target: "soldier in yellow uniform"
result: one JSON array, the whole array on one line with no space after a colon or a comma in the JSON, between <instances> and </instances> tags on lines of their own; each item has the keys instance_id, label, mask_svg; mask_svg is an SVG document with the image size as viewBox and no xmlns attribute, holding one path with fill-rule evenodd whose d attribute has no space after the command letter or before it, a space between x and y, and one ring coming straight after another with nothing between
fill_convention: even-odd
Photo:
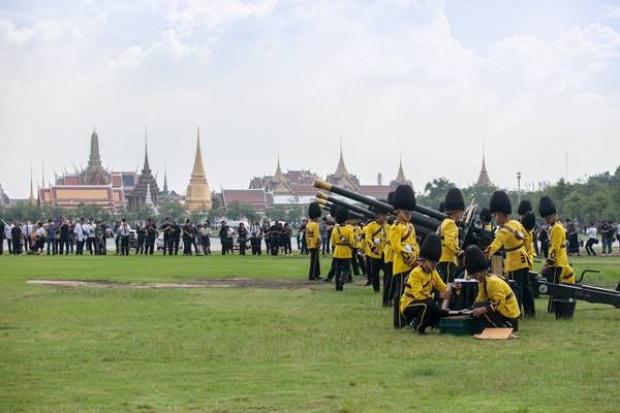
<instances>
[{"instance_id":1,"label":"soldier in yellow uniform","mask_svg":"<svg viewBox=\"0 0 620 413\"><path fill-rule=\"evenodd\" d=\"M535 253L533 233L532 231L535 225L535 215L534 215L531 203L529 200L523 200L519 203L518 210L519 220L522 224L526 230L524 239L524 243L526 250L530 256L530 271L533 267L534 259L536 255ZM529 228L526 227L526 221L528 225Z\"/></svg>"},{"instance_id":2,"label":"soldier in yellow uniform","mask_svg":"<svg viewBox=\"0 0 620 413\"><path fill-rule=\"evenodd\" d=\"M380 272L383 268L383 253L386 242L386 226L387 214L382 211L376 211L376 218L365 226L364 230L365 233L364 240L366 248L366 254L370 259L369 280L375 292L380 292Z\"/></svg>"},{"instance_id":3,"label":"soldier in yellow uniform","mask_svg":"<svg viewBox=\"0 0 620 413\"><path fill-rule=\"evenodd\" d=\"M319 204L316 202L312 202L309 206L308 212L310 220L306 226L305 237L310 256L309 280L320 280L320 269L319 256L318 252L321 245L321 241L318 221L321 216L321 210Z\"/></svg>"},{"instance_id":4,"label":"soldier in yellow uniform","mask_svg":"<svg viewBox=\"0 0 620 413\"><path fill-rule=\"evenodd\" d=\"M465 249L465 267L469 275L475 277L478 281L478 293L473 306L473 315L482 319L487 327L513 328L518 330L518 319L521 313L518 302L514 293L506 281L499 276L490 274L488 261L479 247L475 245L471 245Z\"/></svg>"},{"instance_id":5,"label":"soldier in yellow uniform","mask_svg":"<svg viewBox=\"0 0 620 413\"><path fill-rule=\"evenodd\" d=\"M399 307L400 298L404 290L404 280L416 264L416 260L419 254L419 249L416 238L415 230L413 226L410 222L411 217L416 205L415 195L411 186L405 185L399 185L395 191L393 206L396 214L396 221L392 226L388 236L393 253L393 263L392 290L394 293L394 328L401 328L405 326L405 322Z\"/></svg>"},{"instance_id":6,"label":"soldier in yellow uniform","mask_svg":"<svg viewBox=\"0 0 620 413\"><path fill-rule=\"evenodd\" d=\"M361 227L357 218L349 217L347 224L352 229L355 241L355 245L352 250L351 264L353 272L353 274L357 276L362 275L366 276L366 268L362 251L363 243L363 231Z\"/></svg>"},{"instance_id":7,"label":"soldier in yellow uniform","mask_svg":"<svg viewBox=\"0 0 620 413\"><path fill-rule=\"evenodd\" d=\"M541 272L549 282L575 284L575 277L574 272L568 261L568 257L566 249L566 230L562 223L558 220L557 210L551 198L547 196L543 196L540 200L539 207L539 211L540 215L550 227L549 232L549 253L545 264ZM548 308L549 313L553 311L553 296L550 296Z\"/></svg>"},{"instance_id":8,"label":"soldier in yellow uniform","mask_svg":"<svg viewBox=\"0 0 620 413\"><path fill-rule=\"evenodd\" d=\"M390 242L389 237L394 220L394 216L390 214L386 219L385 230L386 237L383 252L383 269L384 271L383 284L382 307L391 307L394 295L392 282L393 266L393 253ZM394 191L388 192L387 203L393 206L394 195Z\"/></svg>"},{"instance_id":9,"label":"soldier in yellow uniform","mask_svg":"<svg viewBox=\"0 0 620 413\"><path fill-rule=\"evenodd\" d=\"M503 191L495 191L491 197L490 206L490 213L495 216L495 220L498 227L493 241L490 246L486 248L485 253L489 257L502 249L505 254L504 265L504 274L509 278L515 281L519 287L517 298L518 302L523 304L525 317L535 317L535 307L533 295L529 278L530 257L525 248L524 240L525 238L525 230L520 222L509 218L512 211L511 204L508 195Z\"/></svg>"},{"instance_id":10,"label":"soldier in yellow uniform","mask_svg":"<svg viewBox=\"0 0 620 413\"><path fill-rule=\"evenodd\" d=\"M422 243L419 256L417 260L418 264L410 273L405 284L404 292L400 299L400 310L405 320L414 332L425 335L425 329L430 326L435 326L439 323L442 311L433 298L434 291L438 291L442 299L450 299L451 295L436 269L437 263L441 255L442 248L439 236L435 234L428 234Z\"/></svg>"},{"instance_id":11,"label":"soldier in yellow uniform","mask_svg":"<svg viewBox=\"0 0 620 413\"><path fill-rule=\"evenodd\" d=\"M448 216L442 222L438 230L441 240L442 251L437 270L445 283L452 283L455 278L458 266L458 258L461 253L458 224L462 217L465 207L464 199L459 188L451 188L446 195L443 205L444 211Z\"/></svg>"},{"instance_id":12,"label":"soldier in yellow uniform","mask_svg":"<svg viewBox=\"0 0 620 413\"><path fill-rule=\"evenodd\" d=\"M350 275L350 262L352 255L352 249L356 245L352 228L346 224L348 217L348 211L344 208L337 208L336 213L336 220L337 224L332 231L331 239L331 243L334 247L333 257L335 270L334 275L336 287L336 291L342 291L345 283Z\"/></svg>"}]
</instances>

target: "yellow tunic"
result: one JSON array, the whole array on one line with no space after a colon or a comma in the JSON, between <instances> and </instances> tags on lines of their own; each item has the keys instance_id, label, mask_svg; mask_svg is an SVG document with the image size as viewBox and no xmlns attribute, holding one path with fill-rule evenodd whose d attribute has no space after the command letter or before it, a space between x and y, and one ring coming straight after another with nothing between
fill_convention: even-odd
<instances>
[{"instance_id":1,"label":"yellow tunic","mask_svg":"<svg viewBox=\"0 0 620 413\"><path fill-rule=\"evenodd\" d=\"M321 242L318 223L313 221L307 222L306 228L305 237L307 245L309 249L316 249L320 247Z\"/></svg>"},{"instance_id":2,"label":"yellow tunic","mask_svg":"<svg viewBox=\"0 0 620 413\"><path fill-rule=\"evenodd\" d=\"M574 273L568 262L568 257L566 249L566 230L562 223L557 220L551 227L549 233L549 243L550 241L548 259L551 267L562 267L562 271L560 275L560 281L564 283L575 284L575 278Z\"/></svg>"},{"instance_id":3,"label":"yellow tunic","mask_svg":"<svg viewBox=\"0 0 620 413\"><path fill-rule=\"evenodd\" d=\"M351 249L355 247L355 241L353 231L351 227L346 225L341 225L337 224L333 229L331 237L331 244L335 246L334 251L333 258L348 259L352 258L352 253Z\"/></svg>"},{"instance_id":4,"label":"yellow tunic","mask_svg":"<svg viewBox=\"0 0 620 413\"><path fill-rule=\"evenodd\" d=\"M363 241L363 232L362 228L358 225L350 225L353 231L355 242L355 248L359 249L363 249L364 248Z\"/></svg>"},{"instance_id":5,"label":"yellow tunic","mask_svg":"<svg viewBox=\"0 0 620 413\"><path fill-rule=\"evenodd\" d=\"M489 257L504 247L506 254L504 262L504 272L506 273L524 268L530 268L530 258L525 248L524 242L525 230L519 221L514 220L510 220L498 228L495 235L495 239L485 252Z\"/></svg>"},{"instance_id":6,"label":"yellow tunic","mask_svg":"<svg viewBox=\"0 0 620 413\"><path fill-rule=\"evenodd\" d=\"M536 256L533 238L533 234L532 231L527 231L526 229L524 240L524 244L526 251L528 254L530 258L530 265L529 267L531 271L533 268L534 260Z\"/></svg>"},{"instance_id":7,"label":"yellow tunic","mask_svg":"<svg viewBox=\"0 0 620 413\"><path fill-rule=\"evenodd\" d=\"M384 252L384 263L393 263L394 255L391 245L389 237L393 224L386 224L385 227L385 244L383 252Z\"/></svg>"},{"instance_id":8,"label":"yellow tunic","mask_svg":"<svg viewBox=\"0 0 620 413\"><path fill-rule=\"evenodd\" d=\"M502 279L495 275L490 275L484 279L486 281L478 283L478 293L475 302L480 302L488 300L494 308L494 309L505 317L515 319L519 317L521 313L519 307L516 296L508 284Z\"/></svg>"},{"instance_id":9,"label":"yellow tunic","mask_svg":"<svg viewBox=\"0 0 620 413\"><path fill-rule=\"evenodd\" d=\"M400 300L400 309L402 313L405 310L413 300L424 300L431 299L433 295L433 289L443 293L446 289L446 285L442 280L438 272L434 270L430 272L426 272L422 266L417 266L410 273L405 284L405 291Z\"/></svg>"},{"instance_id":10,"label":"yellow tunic","mask_svg":"<svg viewBox=\"0 0 620 413\"><path fill-rule=\"evenodd\" d=\"M439 262L449 262L458 265L458 260L457 255L460 251L459 240L459 230L455 221L451 218L447 218L442 221L439 230L439 234L441 238L442 246L442 253Z\"/></svg>"},{"instance_id":11,"label":"yellow tunic","mask_svg":"<svg viewBox=\"0 0 620 413\"><path fill-rule=\"evenodd\" d=\"M418 246L415 234L415 230L412 224L398 221L396 221L391 227L389 235L389 239L393 253L393 275L411 271L413 265L407 264L406 261L417 258L419 255L419 246Z\"/></svg>"},{"instance_id":12,"label":"yellow tunic","mask_svg":"<svg viewBox=\"0 0 620 413\"><path fill-rule=\"evenodd\" d=\"M364 231L365 231L365 235L366 255L372 258L380 259L385 247L386 241L385 224L380 224L374 221L365 226Z\"/></svg>"}]
</instances>

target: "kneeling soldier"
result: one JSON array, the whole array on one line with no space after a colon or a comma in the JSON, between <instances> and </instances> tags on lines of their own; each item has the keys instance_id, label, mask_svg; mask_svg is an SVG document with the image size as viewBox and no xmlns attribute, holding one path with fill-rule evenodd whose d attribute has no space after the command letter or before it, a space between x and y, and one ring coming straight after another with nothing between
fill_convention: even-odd
<instances>
[{"instance_id":1,"label":"kneeling soldier","mask_svg":"<svg viewBox=\"0 0 620 413\"><path fill-rule=\"evenodd\" d=\"M435 326L439 323L441 315L441 309L433 299L434 290L439 291L442 299L450 299L451 295L436 269L442 251L440 237L434 234L428 234L420 247L420 253L417 266L411 271L405 284L405 290L400 300L400 309L403 316L414 332L424 335L426 327Z\"/></svg>"},{"instance_id":2,"label":"kneeling soldier","mask_svg":"<svg viewBox=\"0 0 620 413\"><path fill-rule=\"evenodd\" d=\"M481 318L487 327L506 328L513 328L517 331L520 311L518 302L514 293L506 281L498 276L490 274L488 261L481 249L478 246L472 245L465 250L465 266L469 276L474 277L478 280L478 294L475 301L473 311L474 316Z\"/></svg>"}]
</instances>

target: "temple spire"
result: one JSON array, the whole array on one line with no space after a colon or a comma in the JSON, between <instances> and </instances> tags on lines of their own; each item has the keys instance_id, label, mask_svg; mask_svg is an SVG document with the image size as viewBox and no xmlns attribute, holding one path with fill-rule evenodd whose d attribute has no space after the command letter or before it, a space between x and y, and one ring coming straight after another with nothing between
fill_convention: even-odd
<instances>
[{"instance_id":1,"label":"temple spire","mask_svg":"<svg viewBox=\"0 0 620 413\"><path fill-rule=\"evenodd\" d=\"M478 179L475 185L475 186L480 187L487 187L492 186L492 183L490 179L486 168L485 157L485 149L483 144L482 168L481 166L481 170Z\"/></svg>"},{"instance_id":2,"label":"temple spire","mask_svg":"<svg viewBox=\"0 0 620 413\"><path fill-rule=\"evenodd\" d=\"M102 166L100 157L99 148L98 136L96 132L95 127L91 136L91 144L89 162L89 168L100 167Z\"/></svg>"},{"instance_id":3,"label":"temple spire","mask_svg":"<svg viewBox=\"0 0 620 413\"><path fill-rule=\"evenodd\" d=\"M280 164L279 152L278 150L277 161L277 166L276 171L274 177L274 181L276 182L280 182L284 180L284 176L282 172Z\"/></svg>"},{"instance_id":4,"label":"temple spire","mask_svg":"<svg viewBox=\"0 0 620 413\"><path fill-rule=\"evenodd\" d=\"M193 168L189 184L187 188L185 204L186 208L190 211L199 212L206 212L211 210L212 206L211 192L207 181L202 159L200 143L200 132L198 127L197 132L197 141L195 159Z\"/></svg>"},{"instance_id":5,"label":"temple spire","mask_svg":"<svg viewBox=\"0 0 620 413\"><path fill-rule=\"evenodd\" d=\"M33 188L33 176L32 165L30 168L30 188L28 205L32 207L35 203Z\"/></svg>"},{"instance_id":6,"label":"temple spire","mask_svg":"<svg viewBox=\"0 0 620 413\"><path fill-rule=\"evenodd\" d=\"M340 139L340 151L339 162L336 170L334 175L337 177L344 177L349 175L344 162L342 144L342 136Z\"/></svg>"},{"instance_id":7,"label":"temple spire","mask_svg":"<svg viewBox=\"0 0 620 413\"><path fill-rule=\"evenodd\" d=\"M147 131L147 127L145 124L145 152L144 165L142 170L142 174L150 174L151 172L149 163L148 158L148 144Z\"/></svg>"},{"instance_id":8,"label":"temple spire","mask_svg":"<svg viewBox=\"0 0 620 413\"><path fill-rule=\"evenodd\" d=\"M165 165L164 170L164 178L163 189L163 193L166 194L168 193L168 189L167 174L167 168Z\"/></svg>"},{"instance_id":9,"label":"temple spire","mask_svg":"<svg viewBox=\"0 0 620 413\"><path fill-rule=\"evenodd\" d=\"M197 143L194 164L192 172L192 178L197 177L195 178L205 177L205 173L202 159L200 141L200 130L201 129L197 128Z\"/></svg>"}]
</instances>

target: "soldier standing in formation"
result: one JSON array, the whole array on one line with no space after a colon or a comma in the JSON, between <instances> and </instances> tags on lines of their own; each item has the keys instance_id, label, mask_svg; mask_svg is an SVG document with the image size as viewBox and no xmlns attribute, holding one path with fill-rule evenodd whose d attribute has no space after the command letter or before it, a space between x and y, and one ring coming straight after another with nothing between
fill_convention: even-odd
<instances>
[{"instance_id":1,"label":"soldier standing in formation","mask_svg":"<svg viewBox=\"0 0 620 413\"><path fill-rule=\"evenodd\" d=\"M387 214L383 211L376 211L376 218L365 226L364 230L365 234L364 239L366 246L366 253L369 258L370 262L368 273L368 284L372 285L373 291L378 292L380 291L380 273L383 268L383 257L386 240L386 226Z\"/></svg>"},{"instance_id":2,"label":"soldier standing in formation","mask_svg":"<svg viewBox=\"0 0 620 413\"><path fill-rule=\"evenodd\" d=\"M333 255L334 275L336 287L336 291L343 291L344 283L350 278L350 262L352 255L352 250L355 246L355 241L352 228L346 224L349 216L348 211L344 208L336 208L336 225L332 231L331 244L335 246Z\"/></svg>"},{"instance_id":3,"label":"soldier standing in formation","mask_svg":"<svg viewBox=\"0 0 620 413\"><path fill-rule=\"evenodd\" d=\"M450 188L445 197L443 205L444 211L447 216L442 222L438 232L440 236L442 249L441 255L437 269L444 283L453 283L456 276L458 265L458 258L461 254L458 224L462 218L465 207L464 199L459 188Z\"/></svg>"},{"instance_id":4,"label":"soldier standing in formation","mask_svg":"<svg viewBox=\"0 0 620 413\"><path fill-rule=\"evenodd\" d=\"M540 199L539 208L540 215L550 227L549 232L549 253L544 266L541 272L550 282L558 283L558 282L571 284L575 284L575 278L573 270L568 262L568 257L566 249L566 230L562 223L558 219L556 207L552 200L549 196L544 196ZM553 296L550 296L548 308L549 313L553 311Z\"/></svg>"},{"instance_id":5,"label":"soldier standing in formation","mask_svg":"<svg viewBox=\"0 0 620 413\"><path fill-rule=\"evenodd\" d=\"M416 205L415 195L413 189L407 185L399 185L396 189L394 196L394 208L396 215L396 220L390 231L388 238L389 238L393 254L393 262L392 291L394 292L393 301L393 322L395 328L401 328L405 326L405 321L400 310L400 298L404 291L404 281L416 264L416 260L419 254L419 249L416 238L415 229L410 222L411 217Z\"/></svg>"},{"instance_id":6,"label":"soldier standing in formation","mask_svg":"<svg viewBox=\"0 0 620 413\"><path fill-rule=\"evenodd\" d=\"M312 202L309 206L308 214L310 221L306 224L306 228L304 236L310 257L309 280L317 280L321 279L320 274L319 251L321 244L320 232L318 220L321 216L321 210L319 204L316 202Z\"/></svg>"}]
</instances>

